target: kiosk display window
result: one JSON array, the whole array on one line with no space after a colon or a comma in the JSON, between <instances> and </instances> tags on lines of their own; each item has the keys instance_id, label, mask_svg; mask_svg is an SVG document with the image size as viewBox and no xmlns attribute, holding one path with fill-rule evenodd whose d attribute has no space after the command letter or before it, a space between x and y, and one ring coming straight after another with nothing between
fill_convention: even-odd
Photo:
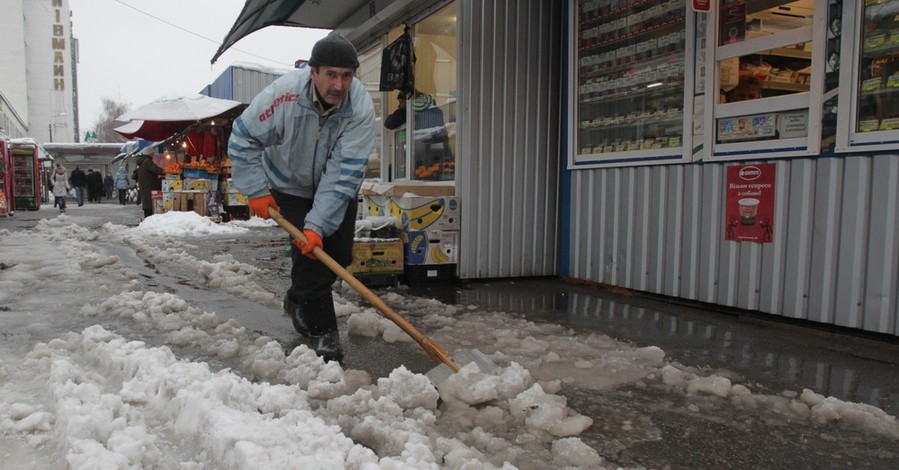
<instances>
[{"instance_id":1,"label":"kiosk display window","mask_svg":"<svg viewBox=\"0 0 899 470\"><path fill-rule=\"evenodd\" d=\"M853 65L842 70L841 83L850 83L853 89L853 99L841 103L840 113L849 114L848 129L842 129L838 144L838 150L880 150L895 149L899 139L899 0L867 0L855 2L844 2L843 18L856 20L844 25L842 54L854 54L849 60Z\"/></svg>"},{"instance_id":2,"label":"kiosk display window","mask_svg":"<svg viewBox=\"0 0 899 470\"><path fill-rule=\"evenodd\" d=\"M713 156L727 158L758 157L758 153L772 152L784 156L811 155L820 149L820 109L809 105L820 101L811 98L820 94L822 75L814 64L814 55L819 45L815 33L816 9L826 4L816 0L719 0L716 25L717 46L714 50L718 88L711 125L713 136Z\"/></svg>"},{"instance_id":3,"label":"kiosk display window","mask_svg":"<svg viewBox=\"0 0 899 470\"><path fill-rule=\"evenodd\" d=\"M574 91L574 118L575 164L604 163L641 160L682 160L685 130L685 102L688 23L692 22L692 15L687 15L686 3L680 0L650 0L630 1L608 0L579 0L573 8L577 26L572 50L576 51L572 68L577 81Z\"/></svg>"}]
</instances>

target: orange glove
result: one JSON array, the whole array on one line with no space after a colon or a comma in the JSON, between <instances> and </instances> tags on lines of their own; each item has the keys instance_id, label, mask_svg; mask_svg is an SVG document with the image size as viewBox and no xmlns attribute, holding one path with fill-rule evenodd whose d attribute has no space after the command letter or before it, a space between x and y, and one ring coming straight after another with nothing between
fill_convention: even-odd
<instances>
[{"instance_id":1,"label":"orange glove","mask_svg":"<svg viewBox=\"0 0 899 470\"><path fill-rule=\"evenodd\" d=\"M254 213L263 219L270 219L268 207L272 207L277 210L279 208L273 196L271 195L258 196L260 197L251 198L247 201L249 206Z\"/></svg>"},{"instance_id":2,"label":"orange glove","mask_svg":"<svg viewBox=\"0 0 899 470\"><path fill-rule=\"evenodd\" d=\"M292 242L302 253L304 255L311 259L316 259L316 257L312 254L315 247L323 249L323 242L319 234L310 229L304 229L303 231L305 238L306 236L307 243L303 244L299 239L293 239Z\"/></svg>"}]
</instances>

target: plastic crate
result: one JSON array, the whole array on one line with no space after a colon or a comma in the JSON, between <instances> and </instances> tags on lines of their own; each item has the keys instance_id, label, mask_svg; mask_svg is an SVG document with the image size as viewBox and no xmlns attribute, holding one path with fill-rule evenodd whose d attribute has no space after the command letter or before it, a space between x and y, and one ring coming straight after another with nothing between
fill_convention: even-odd
<instances>
[{"instance_id":1,"label":"plastic crate","mask_svg":"<svg viewBox=\"0 0 899 470\"><path fill-rule=\"evenodd\" d=\"M207 178L208 174L207 170L194 168L183 168L183 178Z\"/></svg>"},{"instance_id":2,"label":"plastic crate","mask_svg":"<svg viewBox=\"0 0 899 470\"><path fill-rule=\"evenodd\" d=\"M452 284L456 278L456 264L442 264L438 265L404 265L404 270L402 280L404 284L412 286L426 284Z\"/></svg>"}]
</instances>

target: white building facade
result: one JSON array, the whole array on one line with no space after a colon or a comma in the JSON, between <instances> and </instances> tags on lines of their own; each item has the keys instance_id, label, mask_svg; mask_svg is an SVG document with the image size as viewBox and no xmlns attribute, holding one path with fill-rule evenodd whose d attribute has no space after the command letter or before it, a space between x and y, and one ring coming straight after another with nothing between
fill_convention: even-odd
<instances>
[{"instance_id":1,"label":"white building facade","mask_svg":"<svg viewBox=\"0 0 899 470\"><path fill-rule=\"evenodd\" d=\"M79 142L79 133L77 93L77 43L72 36L69 2L65 0L0 0L0 10L3 14L0 18L0 127L11 137L30 137L40 142Z\"/></svg>"}]
</instances>

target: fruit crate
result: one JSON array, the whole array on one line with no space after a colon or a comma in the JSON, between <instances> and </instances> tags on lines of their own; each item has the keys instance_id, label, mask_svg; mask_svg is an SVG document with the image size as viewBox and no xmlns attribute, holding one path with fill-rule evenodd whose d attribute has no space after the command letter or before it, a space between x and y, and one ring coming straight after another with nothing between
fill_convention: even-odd
<instances>
[{"instance_id":1,"label":"fruit crate","mask_svg":"<svg viewBox=\"0 0 899 470\"><path fill-rule=\"evenodd\" d=\"M195 168L191 168L184 167L182 170L184 178L208 178L208 171L204 169Z\"/></svg>"}]
</instances>

